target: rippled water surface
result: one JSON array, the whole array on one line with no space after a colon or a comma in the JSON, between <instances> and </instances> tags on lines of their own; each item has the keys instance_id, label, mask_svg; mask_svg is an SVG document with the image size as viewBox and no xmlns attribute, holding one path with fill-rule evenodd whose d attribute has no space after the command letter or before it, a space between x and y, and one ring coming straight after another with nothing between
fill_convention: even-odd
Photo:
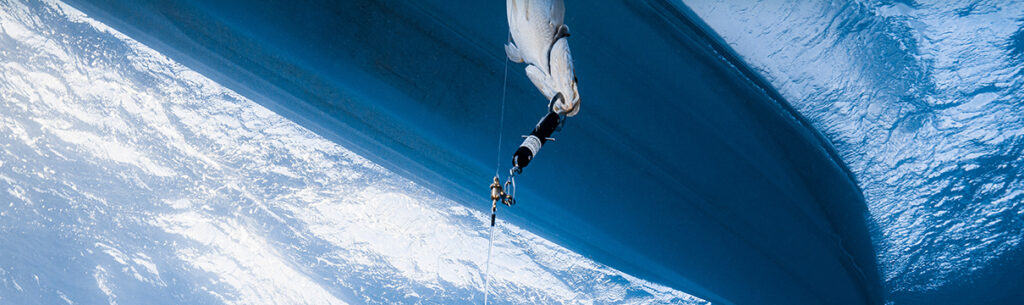
<instances>
[{"instance_id":1,"label":"rippled water surface","mask_svg":"<svg viewBox=\"0 0 1024 305\"><path fill-rule=\"evenodd\" d=\"M1021 304L1024 300L1024 275L1018 271L1024 267L1024 150L1024 1L730 1L686 0L687 4L751 65L760 71L802 114L810 119L834 144L859 181L867 198L878 258L891 299L898 303L927 304Z\"/></svg>"}]
</instances>

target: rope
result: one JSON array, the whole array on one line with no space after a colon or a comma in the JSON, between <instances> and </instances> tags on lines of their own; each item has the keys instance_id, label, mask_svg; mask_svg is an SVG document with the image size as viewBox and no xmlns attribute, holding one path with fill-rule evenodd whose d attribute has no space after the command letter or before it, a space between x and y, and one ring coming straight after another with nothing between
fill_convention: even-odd
<instances>
[{"instance_id":1,"label":"rope","mask_svg":"<svg viewBox=\"0 0 1024 305\"><path fill-rule=\"evenodd\" d=\"M503 135L504 115L506 101L508 68L509 59L506 57L504 61L503 83L498 134L496 163L495 170L495 179L498 179L501 162L501 147ZM484 305L488 305L489 287L489 269L493 244L493 240L496 212L496 202L492 202L492 206L491 225L489 229L488 246L484 277ZM507 41L511 41L511 33L509 33Z\"/></svg>"}]
</instances>

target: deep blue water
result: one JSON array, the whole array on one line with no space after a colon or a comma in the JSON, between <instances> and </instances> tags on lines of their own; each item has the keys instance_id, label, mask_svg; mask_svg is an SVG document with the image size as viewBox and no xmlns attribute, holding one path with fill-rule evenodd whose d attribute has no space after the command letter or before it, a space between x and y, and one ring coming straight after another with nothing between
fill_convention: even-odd
<instances>
[{"instance_id":1,"label":"deep blue water","mask_svg":"<svg viewBox=\"0 0 1024 305\"><path fill-rule=\"evenodd\" d=\"M11 202L1 224L11 263L0 265L4 288L0 300L100 302L130 302L158 295L173 303L479 303L487 185L493 170L496 136L501 131L507 156L545 108L517 65L510 65L505 130L497 131L503 60L504 7L500 2L276 1L70 1L89 18L53 2L7 3L4 17L5 129L0 174ZM1024 121L1021 117L1021 8L1009 2L942 3L898 2L801 3L655 0L588 4L569 1L567 15L584 107L520 178L520 205L501 211L495 291L498 300L516 303L702 303L689 293L716 303L799 304L1017 304L1022 300L1022 225ZM61 273L37 265L71 266Z\"/></svg>"}]
</instances>

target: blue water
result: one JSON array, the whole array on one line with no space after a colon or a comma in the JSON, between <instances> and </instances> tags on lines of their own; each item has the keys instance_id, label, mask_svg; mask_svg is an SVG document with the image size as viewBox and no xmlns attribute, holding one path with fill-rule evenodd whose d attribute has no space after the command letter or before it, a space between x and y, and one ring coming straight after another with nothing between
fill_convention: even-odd
<instances>
[{"instance_id":1,"label":"blue water","mask_svg":"<svg viewBox=\"0 0 1024 305\"><path fill-rule=\"evenodd\" d=\"M66 5L54 2L0 1L0 304L394 304L398 303L481 304L483 273L487 243L486 214L442 197L302 127ZM623 273L504 221L495 232L490 301L497 303L650 303L707 304L683 292Z\"/></svg>"},{"instance_id":2,"label":"blue water","mask_svg":"<svg viewBox=\"0 0 1024 305\"><path fill-rule=\"evenodd\" d=\"M679 3L654 0L575 7L571 19L578 76L585 83L587 115L574 118L519 182L519 206L501 211L501 219L529 229L534 233L623 272L721 303L811 303L829 301L855 304L880 302L882 293L873 250L864 220L866 209L858 187L829 144L775 92L702 27ZM500 2L349 2L315 1L299 7L286 2L194 1L115 1L92 3L75 0L76 5L114 27L312 131L434 191L478 211L487 211L486 189L494 172L495 147L503 65L504 9ZM503 138L513 139L536 122L546 103L523 76L521 67L511 66ZM517 143L509 141L503 148L509 154Z\"/></svg>"},{"instance_id":3,"label":"blue water","mask_svg":"<svg viewBox=\"0 0 1024 305\"><path fill-rule=\"evenodd\" d=\"M713 28L831 140L864 189L879 260L890 299L898 304L1018 304L1024 302L1024 274L1024 244L1024 123L1022 41L1024 30L1024 4L1017 1L861 1L841 2L807 1L784 3L777 1L693 1L685 1Z\"/></svg>"},{"instance_id":4,"label":"blue water","mask_svg":"<svg viewBox=\"0 0 1024 305\"><path fill-rule=\"evenodd\" d=\"M543 103L515 65L511 65L506 130L497 131L504 23L502 3L356 1L337 3L210 1L71 1L89 16L56 1L0 2L0 114L0 303L195 303L199 304L480 303L488 202L481 195L493 171L495 133L512 140L536 121ZM503 303L708 303L690 294L723 303L796 304L873 304L883 298L891 304L1018 304L1024 302L1024 205L1024 113L1020 101L1024 55L1024 6L1007 2L761 2L652 0L586 4L569 1L568 15L584 107L520 180L524 190L519 207L501 210L490 298Z\"/></svg>"}]
</instances>

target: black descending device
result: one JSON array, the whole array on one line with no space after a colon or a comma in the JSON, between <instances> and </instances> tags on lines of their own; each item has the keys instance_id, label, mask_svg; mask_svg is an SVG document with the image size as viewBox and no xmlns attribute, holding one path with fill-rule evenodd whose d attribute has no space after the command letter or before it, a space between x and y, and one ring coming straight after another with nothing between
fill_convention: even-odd
<instances>
[{"instance_id":1,"label":"black descending device","mask_svg":"<svg viewBox=\"0 0 1024 305\"><path fill-rule=\"evenodd\" d=\"M544 144L549 140L551 135L557 130L561 123L562 119L556 112L548 112L548 114L541 119L530 134L526 136L523 142L516 151L513 158L514 171L518 172L525 168L539 151Z\"/></svg>"}]
</instances>

